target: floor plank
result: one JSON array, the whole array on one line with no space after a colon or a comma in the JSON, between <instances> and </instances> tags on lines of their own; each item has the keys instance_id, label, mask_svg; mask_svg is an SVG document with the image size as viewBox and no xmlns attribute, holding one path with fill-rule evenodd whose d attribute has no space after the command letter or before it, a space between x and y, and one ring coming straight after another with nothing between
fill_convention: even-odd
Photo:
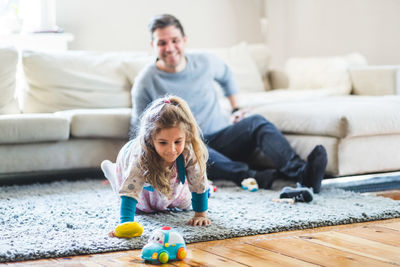
<instances>
[{"instance_id":1,"label":"floor plank","mask_svg":"<svg viewBox=\"0 0 400 267\"><path fill-rule=\"evenodd\" d=\"M398 221L383 223L382 222L381 226L389 228L395 230L400 231L400 220Z\"/></svg>"},{"instance_id":2,"label":"floor plank","mask_svg":"<svg viewBox=\"0 0 400 267\"><path fill-rule=\"evenodd\" d=\"M234 260L232 260L224 256L220 256L213 253L209 253L206 251L193 247L188 248L188 253L187 258L183 261L174 261L171 265L183 267L184 266L214 266L216 267L223 266L242 267L247 265L241 264Z\"/></svg>"},{"instance_id":3,"label":"floor plank","mask_svg":"<svg viewBox=\"0 0 400 267\"><path fill-rule=\"evenodd\" d=\"M400 247L393 246L362 238L350 234L346 234L339 232L321 232L323 233L318 233L309 238L305 239L309 242L315 243L336 249L355 254L361 256L370 258L392 264L400 263Z\"/></svg>"},{"instance_id":4,"label":"floor plank","mask_svg":"<svg viewBox=\"0 0 400 267\"><path fill-rule=\"evenodd\" d=\"M385 227L374 225L367 225L365 226L359 227L356 229L345 229L341 230L341 232L355 236L378 242L389 245L396 246L400 247L400 231L395 230Z\"/></svg>"},{"instance_id":5,"label":"floor plank","mask_svg":"<svg viewBox=\"0 0 400 267\"><path fill-rule=\"evenodd\" d=\"M378 196L381 196L393 199L394 200L400 200L400 190L387 190L389 191L376 192L372 193Z\"/></svg>"},{"instance_id":6,"label":"floor plank","mask_svg":"<svg viewBox=\"0 0 400 267\"><path fill-rule=\"evenodd\" d=\"M325 266L399 266L400 247L399 249L400 218L347 225L342 225L292 231L206 242L201 242L187 245L188 249L188 257L183 261L175 261L161 266L226 266L233 267L240 266L312 266L316 265ZM132 250L117 252L31 261L6 264L16 266L86 266L105 266L109 267L118 266L149 266L140 258L141 250Z\"/></svg>"},{"instance_id":7,"label":"floor plank","mask_svg":"<svg viewBox=\"0 0 400 267\"><path fill-rule=\"evenodd\" d=\"M362 256L356 254L315 243L309 242L307 240L312 237L308 236L302 236L300 237L292 237L274 240L274 242L266 240L254 242L253 245L259 246L268 250L311 263L323 266L394 266L386 262Z\"/></svg>"},{"instance_id":8,"label":"floor plank","mask_svg":"<svg viewBox=\"0 0 400 267\"><path fill-rule=\"evenodd\" d=\"M266 263L270 266L317 266L291 257L284 256L253 245L245 243L243 244L231 244L228 246L223 246L216 244L214 246L210 246L207 244L202 245L197 247L206 251L210 253L214 253L220 255L224 255L227 257L232 257L232 259L246 265L255 266L261 266Z\"/></svg>"},{"instance_id":9,"label":"floor plank","mask_svg":"<svg viewBox=\"0 0 400 267\"><path fill-rule=\"evenodd\" d=\"M140 256L142 251L138 250L132 250L130 251L124 252L116 254L114 253L110 253L104 254L102 258L100 259L96 259L96 261L104 266L108 267L108 266L112 267L125 266L148 266Z\"/></svg>"},{"instance_id":10,"label":"floor plank","mask_svg":"<svg viewBox=\"0 0 400 267\"><path fill-rule=\"evenodd\" d=\"M38 260L30 261L26 261L11 263L7 263L7 265L20 266L33 266L31 267L42 266L47 267L54 266L58 264L57 259L42 259Z\"/></svg>"}]
</instances>

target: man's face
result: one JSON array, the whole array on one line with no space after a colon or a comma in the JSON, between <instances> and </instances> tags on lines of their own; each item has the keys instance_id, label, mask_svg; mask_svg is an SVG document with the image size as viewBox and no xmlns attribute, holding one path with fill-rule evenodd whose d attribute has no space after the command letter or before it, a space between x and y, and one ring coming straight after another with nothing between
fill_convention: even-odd
<instances>
[{"instance_id":1,"label":"man's face","mask_svg":"<svg viewBox=\"0 0 400 267\"><path fill-rule=\"evenodd\" d=\"M186 37L182 36L182 34L179 29L174 26L168 26L168 27L156 29L153 33L153 40L151 44L158 58L157 66L162 70L169 72L177 72L182 71L186 64L186 61L184 55L184 51L186 44Z\"/></svg>"}]
</instances>

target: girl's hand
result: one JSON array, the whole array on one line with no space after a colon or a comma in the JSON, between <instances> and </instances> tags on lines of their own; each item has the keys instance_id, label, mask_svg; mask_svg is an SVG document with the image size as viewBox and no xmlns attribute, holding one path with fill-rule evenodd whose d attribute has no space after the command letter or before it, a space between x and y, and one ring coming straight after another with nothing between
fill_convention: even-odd
<instances>
[{"instance_id":1,"label":"girl's hand","mask_svg":"<svg viewBox=\"0 0 400 267\"><path fill-rule=\"evenodd\" d=\"M116 232L112 231L111 232L110 231L108 235L110 236L108 237L116 237L115 233Z\"/></svg>"},{"instance_id":2,"label":"girl's hand","mask_svg":"<svg viewBox=\"0 0 400 267\"><path fill-rule=\"evenodd\" d=\"M210 220L206 218L206 212L195 212L195 214L193 218L189 220L189 224L193 226L206 226L211 224Z\"/></svg>"}]
</instances>

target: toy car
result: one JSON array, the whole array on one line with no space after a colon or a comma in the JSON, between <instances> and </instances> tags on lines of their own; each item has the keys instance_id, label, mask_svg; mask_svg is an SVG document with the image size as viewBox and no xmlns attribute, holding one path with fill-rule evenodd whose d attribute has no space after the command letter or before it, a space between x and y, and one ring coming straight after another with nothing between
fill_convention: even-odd
<instances>
[{"instance_id":1,"label":"toy car","mask_svg":"<svg viewBox=\"0 0 400 267\"><path fill-rule=\"evenodd\" d=\"M170 260L183 260L187 254L185 242L182 236L178 232L174 231L171 227L166 226L154 231L149 240L147 244L143 247L141 256L146 262L157 263L166 263Z\"/></svg>"},{"instance_id":2,"label":"toy car","mask_svg":"<svg viewBox=\"0 0 400 267\"><path fill-rule=\"evenodd\" d=\"M251 192L254 192L258 190L258 186L257 181L253 178L245 178L241 183L242 188Z\"/></svg>"}]
</instances>

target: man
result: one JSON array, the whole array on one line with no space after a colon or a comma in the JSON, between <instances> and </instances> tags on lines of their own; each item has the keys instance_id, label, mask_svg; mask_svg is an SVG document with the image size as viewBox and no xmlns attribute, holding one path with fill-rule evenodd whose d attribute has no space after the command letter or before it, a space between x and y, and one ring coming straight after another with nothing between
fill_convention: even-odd
<instances>
[{"instance_id":1,"label":"man","mask_svg":"<svg viewBox=\"0 0 400 267\"><path fill-rule=\"evenodd\" d=\"M133 110L131 126L131 139L135 134L135 128L139 117L149 103L158 98L168 94L179 96L187 101L203 132L205 141L209 149L208 176L212 179L229 179L239 185L243 179L254 176L260 188L270 188L273 181L279 177L285 177L293 180L306 187L312 187L316 194L320 191L321 181L324 177L327 160L326 150L321 146L316 146L305 162L296 154L282 134L268 121L260 115L244 116L244 112L240 110L236 99L237 87L232 74L226 64L216 57L205 53L185 53L187 38L183 28L178 19L171 15L162 15L152 18L148 26L151 36L151 44L157 57L156 61L144 68L135 81L132 91L132 98ZM235 123L231 125L228 119L223 115L213 83L215 81L220 84L232 108L232 116L236 118ZM273 163L275 169L253 170L247 161L256 150L261 150L268 160Z\"/></svg>"}]
</instances>

